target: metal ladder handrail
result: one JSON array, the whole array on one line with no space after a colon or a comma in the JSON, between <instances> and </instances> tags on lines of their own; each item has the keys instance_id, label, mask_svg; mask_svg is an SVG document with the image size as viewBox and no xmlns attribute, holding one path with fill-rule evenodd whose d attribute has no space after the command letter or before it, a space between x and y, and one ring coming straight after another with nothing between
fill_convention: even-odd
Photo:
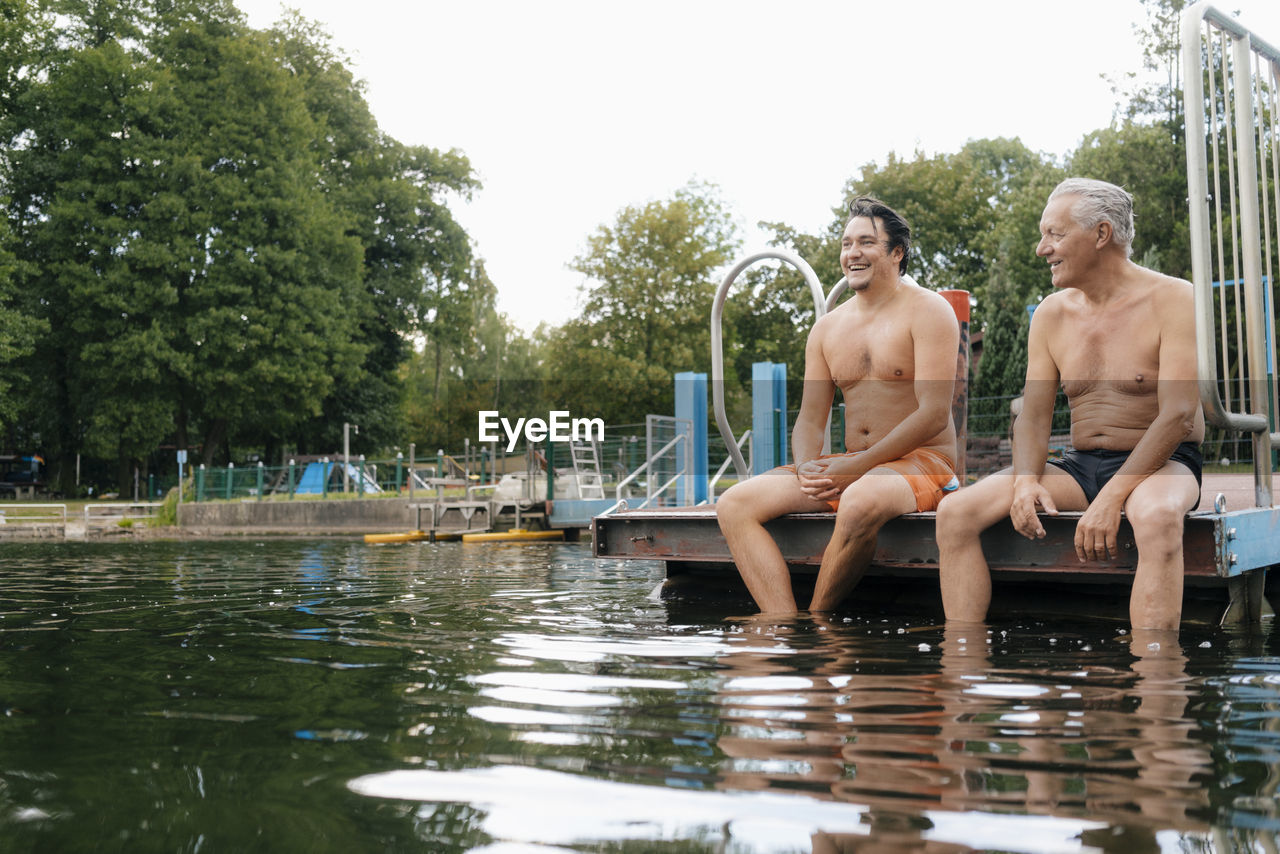
<instances>
[{"instance_id":1,"label":"metal ladder handrail","mask_svg":"<svg viewBox=\"0 0 1280 854\"><path fill-rule=\"evenodd\" d=\"M728 272L717 290L711 313L711 340L713 409L718 429L732 459L739 478L749 477L747 465L736 443L725 412L724 391L724 368L722 330L723 308L729 289L738 276L747 268L758 261L771 259L784 261L794 266L802 275L809 286L814 302L816 319L821 317L828 311L828 301L824 294L821 283L810 265L794 253L783 249L769 249L756 252L742 259ZM832 291L835 295L846 280L842 279Z\"/></svg>"},{"instance_id":2,"label":"metal ladder handrail","mask_svg":"<svg viewBox=\"0 0 1280 854\"><path fill-rule=\"evenodd\" d=\"M1207 419L1219 427L1253 434L1255 496L1258 506L1270 506L1272 498L1270 457L1272 444L1280 441L1280 433L1272 431L1267 412L1228 412L1218 391L1218 365L1214 345L1217 339L1213 319L1213 290L1209 175L1206 142L1201 31L1206 20L1232 37L1238 181L1241 188L1239 221L1245 303L1245 343L1251 400L1255 408L1268 400L1261 260L1262 250L1259 223L1257 160L1255 134L1251 53L1257 52L1274 63L1280 63L1280 51L1205 0L1187 9L1183 14L1181 35L1184 107L1186 127L1188 200L1199 391Z\"/></svg>"},{"instance_id":3,"label":"metal ladder handrail","mask_svg":"<svg viewBox=\"0 0 1280 854\"><path fill-rule=\"evenodd\" d=\"M685 433L679 433L668 442L628 476L617 484L615 488L615 497L616 503L601 515L607 515L619 506L624 500L622 495L624 488L628 486L644 472L648 470L653 461L660 458L678 443L686 441L688 437ZM648 496L640 506L646 506L653 496ZM664 490L674 479L664 485L655 495ZM682 468L676 473L675 478L685 473Z\"/></svg>"},{"instance_id":4,"label":"metal ladder handrail","mask_svg":"<svg viewBox=\"0 0 1280 854\"><path fill-rule=\"evenodd\" d=\"M733 462L732 457L727 456L708 483L708 499L701 503L713 503L715 495L715 488L718 482L724 474L730 464ZM734 443L740 452L744 444L752 437L753 433L752 429L747 429L739 439Z\"/></svg>"}]
</instances>

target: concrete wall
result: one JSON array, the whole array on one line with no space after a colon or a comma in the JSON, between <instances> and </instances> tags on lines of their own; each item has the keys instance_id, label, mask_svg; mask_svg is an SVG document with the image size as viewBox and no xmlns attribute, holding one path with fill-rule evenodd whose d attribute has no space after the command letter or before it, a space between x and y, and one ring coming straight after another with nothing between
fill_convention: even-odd
<instances>
[{"instance_id":1,"label":"concrete wall","mask_svg":"<svg viewBox=\"0 0 1280 854\"><path fill-rule=\"evenodd\" d=\"M179 510L179 526L192 531L262 533L298 534L350 534L403 532L413 530L416 523L416 513L409 505L426 501L392 498L375 499L262 501L184 503ZM424 512L424 523L428 517Z\"/></svg>"}]
</instances>

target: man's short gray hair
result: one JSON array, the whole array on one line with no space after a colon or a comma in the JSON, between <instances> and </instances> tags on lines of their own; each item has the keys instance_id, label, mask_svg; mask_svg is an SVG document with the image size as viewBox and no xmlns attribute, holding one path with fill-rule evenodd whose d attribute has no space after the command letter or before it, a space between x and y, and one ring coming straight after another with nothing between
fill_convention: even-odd
<instances>
[{"instance_id":1,"label":"man's short gray hair","mask_svg":"<svg viewBox=\"0 0 1280 854\"><path fill-rule=\"evenodd\" d=\"M1099 180L1082 178L1068 178L1060 183L1050 194L1050 200L1062 195L1075 195L1079 198L1072 208L1072 214L1077 223L1087 229L1092 229L1102 222L1108 222L1112 227L1115 242L1126 250L1126 256L1132 256L1132 243L1135 231L1132 195L1119 186Z\"/></svg>"}]
</instances>

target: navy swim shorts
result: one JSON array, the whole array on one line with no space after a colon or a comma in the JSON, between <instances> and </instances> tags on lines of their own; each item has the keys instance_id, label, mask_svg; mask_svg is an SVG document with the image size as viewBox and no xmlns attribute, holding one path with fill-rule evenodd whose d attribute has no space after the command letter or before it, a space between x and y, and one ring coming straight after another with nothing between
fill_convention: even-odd
<instances>
[{"instance_id":1,"label":"navy swim shorts","mask_svg":"<svg viewBox=\"0 0 1280 854\"><path fill-rule=\"evenodd\" d=\"M1110 479L1115 475L1130 455L1132 451L1086 450L1068 449L1061 459L1048 461L1053 465L1067 472L1079 484L1090 504ZM1183 442L1171 454L1170 459L1187 467L1195 477L1198 486L1202 485L1202 473L1203 459L1197 443Z\"/></svg>"}]
</instances>

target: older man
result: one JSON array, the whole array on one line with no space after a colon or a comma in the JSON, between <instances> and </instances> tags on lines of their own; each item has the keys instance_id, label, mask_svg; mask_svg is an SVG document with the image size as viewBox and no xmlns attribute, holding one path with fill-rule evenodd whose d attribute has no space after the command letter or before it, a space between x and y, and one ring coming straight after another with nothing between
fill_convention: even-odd
<instances>
[{"instance_id":1,"label":"older man","mask_svg":"<svg viewBox=\"0 0 1280 854\"><path fill-rule=\"evenodd\" d=\"M814 323L806 344L804 391L791 442L797 465L779 468L733 486L717 502L718 520L736 564L756 604L767 614L786 614L798 611L784 557L763 524L786 513L836 510L834 533L823 555L810 610L829 611L850 593L873 558L878 531L886 521L907 512L934 509L945 490L958 486L954 475L955 437L951 409L959 331L954 312L942 296L904 280L911 231L901 216L880 201L863 197L851 203L851 218L843 234L840 261L853 297ZM845 396L845 454L821 455L826 425L837 387Z\"/></svg>"},{"instance_id":2,"label":"older man","mask_svg":"<svg viewBox=\"0 0 1280 854\"><path fill-rule=\"evenodd\" d=\"M1193 296L1190 284L1141 267L1130 260L1134 230L1132 196L1117 186L1089 179L1067 179L1052 192L1042 216L1037 254L1049 263L1054 291L1035 309L1030 330L1024 403L1013 430L1013 467L947 497L939 508L937 526L942 594L947 620L966 622L984 620L991 597L990 573L978 538L981 532L1008 515L1017 531L1030 539L1046 536L1037 512L1083 511L1073 538L1079 562L1115 558L1122 510L1134 531L1139 560L1129 602L1133 628L1176 630L1180 622L1183 582L1182 533L1184 515L1198 504L1204 423L1196 381ZM1045 462L1057 388L1064 390L1071 412L1071 448L1060 461Z\"/></svg>"}]
</instances>

